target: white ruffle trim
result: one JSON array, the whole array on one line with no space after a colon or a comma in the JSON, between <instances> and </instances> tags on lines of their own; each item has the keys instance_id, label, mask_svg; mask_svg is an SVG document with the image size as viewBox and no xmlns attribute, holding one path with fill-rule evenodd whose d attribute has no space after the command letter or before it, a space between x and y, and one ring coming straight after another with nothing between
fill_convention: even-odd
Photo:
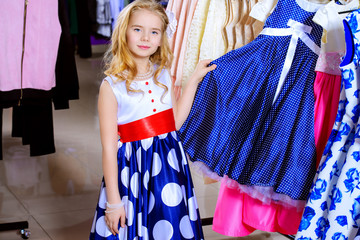
<instances>
[{"instance_id":1,"label":"white ruffle trim","mask_svg":"<svg viewBox=\"0 0 360 240\"><path fill-rule=\"evenodd\" d=\"M302 210L305 206L306 202L305 200L295 200L288 196L284 194L277 193L273 191L273 187L265 186L251 186L239 184L237 181L231 179L227 176L222 177L213 171L206 165L200 161L192 162L191 167L197 172L203 175L226 184L230 188L237 189L241 192L245 193L253 198L257 199L261 201L265 204L275 203L287 207L292 208L296 207L298 211Z\"/></svg>"}]
</instances>

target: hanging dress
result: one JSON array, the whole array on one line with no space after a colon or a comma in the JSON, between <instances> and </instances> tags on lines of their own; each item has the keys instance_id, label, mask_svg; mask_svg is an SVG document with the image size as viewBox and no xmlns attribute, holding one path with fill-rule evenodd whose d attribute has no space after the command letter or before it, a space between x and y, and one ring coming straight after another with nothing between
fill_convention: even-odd
<instances>
[{"instance_id":1,"label":"hanging dress","mask_svg":"<svg viewBox=\"0 0 360 240\"><path fill-rule=\"evenodd\" d=\"M220 234L237 237L249 235L249 234L258 229L259 230L270 232L279 232L283 234L296 234L301 219L303 207L299 204L294 206L285 206L276 201L265 203L257 198L260 196L253 191L248 194L244 191L238 188L226 177L221 180L221 185L217 202L214 214L212 229ZM259 13L265 9L262 7L263 2L259 2L252 10L252 14ZM258 14L258 15L263 17L266 13Z\"/></svg>"},{"instance_id":2,"label":"hanging dress","mask_svg":"<svg viewBox=\"0 0 360 240\"><path fill-rule=\"evenodd\" d=\"M336 2L332 1L317 11L313 19L317 23L323 27L324 31L321 50L315 69L316 73L316 77L314 85L315 101L315 141L317 153L317 167L318 167L321 157L335 121L339 99L341 82L341 74L340 67L341 58L345 53L345 43L344 30L342 21L346 16L346 14L339 14L338 12L346 11L351 9L355 9L359 7L359 0L353 0L345 5L340 5Z\"/></svg>"},{"instance_id":3,"label":"hanging dress","mask_svg":"<svg viewBox=\"0 0 360 240\"><path fill-rule=\"evenodd\" d=\"M118 103L118 113L117 117L118 127L121 138L118 143L118 151L117 156L118 162L119 190L121 201L125 203L126 221L126 228L121 228L119 223L119 234L113 237L105 222L105 212L107 199L106 194L106 183L102 181L99 199L89 239L118 239L122 240L129 239L182 239L204 239L200 221L199 211L196 199L189 168L182 145L175 130L170 91L161 99L164 89L156 85L152 78L142 81L135 81L130 85L134 89L142 90L143 94L128 94L124 82L113 83L111 77L104 78L111 86ZM171 79L168 71L163 70L158 81L171 89Z\"/></svg>"},{"instance_id":4,"label":"hanging dress","mask_svg":"<svg viewBox=\"0 0 360 240\"><path fill-rule=\"evenodd\" d=\"M338 110L335 122L318 169L301 222L296 239L353 239L359 230L360 222L360 186L359 182L360 168L360 121L359 117L360 111L360 47L360 9L347 16L344 22L346 45L346 54L340 66L341 70L342 80L341 90Z\"/></svg>"},{"instance_id":5,"label":"hanging dress","mask_svg":"<svg viewBox=\"0 0 360 240\"><path fill-rule=\"evenodd\" d=\"M226 5L224 0L203 0L197 2L193 17L190 26L184 58L187 61L184 61L181 84L183 86L185 86L188 80L194 71L199 61L200 60L217 58L226 53L226 43L223 34L223 30L226 18Z\"/></svg>"},{"instance_id":6,"label":"hanging dress","mask_svg":"<svg viewBox=\"0 0 360 240\"><path fill-rule=\"evenodd\" d=\"M198 61L206 59L215 59L225 54L226 52L226 43L224 35L224 29L227 12L225 0L210 0L209 9L208 7L207 13L205 27L200 46L199 51L199 57Z\"/></svg>"},{"instance_id":7,"label":"hanging dress","mask_svg":"<svg viewBox=\"0 0 360 240\"><path fill-rule=\"evenodd\" d=\"M292 235L296 234L301 218L303 208L297 207L284 206L275 202L272 202L264 204L261 200L251 196L243 191L233 187L229 186L229 180L226 178L222 178L221 184L214 214L212 228L214 231L224 235L237 237L246 236L256 230L260 230L270 232L278 232L284 234ZM251 14L252 17L247 20L256 18L264 22L277 2L273 1L261 1L252 7ZM255 31L253 27L256 37L260 31ZM262 23L261 28L263 23L259 21L257 22Z\"/></svg>"},{"instance_id":8,"label":"hanging dress","mask_svg":"<svg viewBox=\"0 0 360 240\"><path fill-rule=\"evenodd\" d=\"M180 130L180 135L186 151L192 160L201 162L221 177L225 175L239 183L238 187L260 199L265 202L274 201L290 205L304 204L315 173L314 112L314 101L313 86L315 75L314 69L320 49L321 27L311 20L320 5L303 0L284 0L278 2L274 10L265 22L263 31L255 40L240 48L232 51L212 62L218 67L206 75L200 84L189 116Z\"/></svg>"},{"instance_id":9,"label":"hanging dress","mask_svg":"<svg viewBox=\"0 0 360 240\"><path fill-rule=\"evenodd\" d=\"M182 81L181 83L182 76L185 57L185 54L189 32L192 20L197 4L197 0L187 1L183 1L169 0L166 10L174 13L175 17L177 21L176 30L173 37L169 39L170 47L174 55L174 57L171 68L171 75L173 79L175 87L174 89L177 100L181 94L182 86Z\"/></svg>"},{"instance_id":10,"label":"hanging dress","mask_svg":"<svg viewBox=\"0 0 360 240\"><path fill-rule=\"evenodd\" d=\"M208 10L209 10L210 0L197 1L197 2L191 22L189 29L184 56L184 61L182 73L182 79L180 79L180 84L178 81L176 84L177 86L181 85L183 88L195 69L197 64L199 60L200 48L202 42L202 38L205 30L207 14ZM179 81L179 79L176 80Z\"/></svg>"}]
</instances>

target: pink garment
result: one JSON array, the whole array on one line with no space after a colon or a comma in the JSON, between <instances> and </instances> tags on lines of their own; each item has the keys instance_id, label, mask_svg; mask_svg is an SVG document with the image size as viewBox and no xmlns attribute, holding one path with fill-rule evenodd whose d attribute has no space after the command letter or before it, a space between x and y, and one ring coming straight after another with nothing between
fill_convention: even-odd
<instances>
[{"instance_id":1,"label":"pink garment","mask_svg":"<svg viewBox=\"0 0 360 240\"><path fill-rule=\"evenodd\" d=\"M332 129L337 113L338 106L340 93L341 83L341 76L322 72L316 72L316 78L314 84L314 94L315 98L314 115L314 122L315 140L317 156L316 167L317 168L321 159L324 150Z\"/></svg>"},{"instance_id":2,"label":"pink garment","mask_svg":"<svg viewBox=\"0 0 360 240\"><path fill-rule=\"evenodd\" d=\"M190 26L195 10L197 4L197 0L189 1L188 0L180 1L170 0L166 9L174 13L177 20L177 29L172 39L170 39L170 46L173 51L174 57L171 69L171 75L173 78L176 98L178 98L181 94L182 83L180 81L182 78L183 64L184 64L188 33L189 33Z\"/></svg>"},{"instance_id":3,"label":"pink garment","mask_svg":"<svg viewBox=\"0 0 360 240\"><path fill-rule=\"evenodd\" d=\"M341 75L340 65L341 59L341 54L338 52L321 52L317 61L316 68L315 66L315 71L320 72L322 72L334 75Z\"/></svg>"},{"instance_id":4,"label":"pink garment","mask_svg":"<svg viewBox=\"0 0 360 240\"><path fill-rule=\"evenodd\" d=\"M213 220L213 230L221 234L229 236L239 237L248 235L254 231L259 230L271 232L281 232L279 233L294 235L297 231L301 220L302 210L297 210L295 207L291 208L280 205L272 202L269 204L265 204L258 200L251 197L245 193L233 188L228 187L226 183L222 180Z\"/></svg>"},{"instance_id":5,"label":"pink garment","mask_svg":"<svg viewBox=\"0 0 360 240\"><path fill-rule=\"evenodd\" d=\"M9 1L0 1L0 17L1 15L0 28L1 35L0 42L0 46L2 46L0 53L0 91L9 91L17 89L26 88L45 90L49 90L55 86L55 68L60 37L61 32L61 28L58 16L58 0L35 0L27 1L26 22L23 65L23 77L21 85L21 63L23 44L23 40L24 8L25 0L13 0Z\"/></svg>"}]
</instances>

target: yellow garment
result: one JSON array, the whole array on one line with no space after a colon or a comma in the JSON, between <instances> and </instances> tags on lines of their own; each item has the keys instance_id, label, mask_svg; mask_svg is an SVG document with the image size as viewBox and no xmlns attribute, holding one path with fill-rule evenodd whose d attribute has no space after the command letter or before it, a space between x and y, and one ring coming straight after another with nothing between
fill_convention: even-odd
<instances>
[{"instance_id":1,"label":"yellow garment","mask_svg":"<svg viewBox=\"0 0 360 240\"><path fill-rule=\"evenodd\" d=\"M227 15L226 8L226 4L224 0L210 0L210 4L206 21L204 33L201 43L200 49L199 60L210 59L214 59L218 58L226 53L226 45L224 37L220 32L223 32L226 16Z\"/></svg>"},{"instance_id":2,"label":"yellow garment","mask_svg":"<svg viewBox=\"0 0 360 240\"><path fill-rule=\"evenodd\" d=\"M185 55L185 59L183 68L183 72L181 80L181 86L184 86L187 80L191 75L195 68L198 62L199 58L201 41L202 41L203 35L205 28L206 21L208 9L210 4L210 0L201 0L197 2L197 3L190 27L186 46Z\"/></svg>"}]
</instances>

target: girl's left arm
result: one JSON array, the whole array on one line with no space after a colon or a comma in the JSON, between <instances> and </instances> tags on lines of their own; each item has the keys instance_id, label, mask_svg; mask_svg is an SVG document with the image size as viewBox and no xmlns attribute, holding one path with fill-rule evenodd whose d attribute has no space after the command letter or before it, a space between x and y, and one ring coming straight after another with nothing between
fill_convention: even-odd
<instances>
[{"instance_id":1,"label":"girl's left arm","mask_svg":"<svg viewBox=\"0 0 360 240\"><path fill-rule=\"evenodd\" d=\"M207 60L203 60L199 62L195 70L191 76L184 89L179 99L176 101L174 93L174 89L172 86L171 91L173 107L176 129L179 130L185 121L189 114L194 100L195 94L197 90L198 85L202 80L205 75L210 71L214 70L217 66L215 64L208 66L212 60L208 59Z\"/></svg>"}]
</instances>

